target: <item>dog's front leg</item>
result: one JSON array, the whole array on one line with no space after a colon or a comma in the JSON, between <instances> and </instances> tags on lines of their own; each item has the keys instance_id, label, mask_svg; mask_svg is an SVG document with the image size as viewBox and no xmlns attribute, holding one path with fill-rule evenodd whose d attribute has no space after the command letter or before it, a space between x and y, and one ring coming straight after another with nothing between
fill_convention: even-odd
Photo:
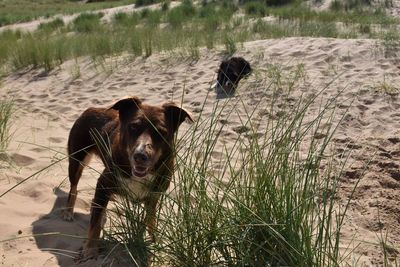
<instances>
[{"instance_id":1,"label":"dog's front leg","mask_svg":"<svg viewBox=\"0 0 400 267\"><path fill-rule=\"evenodd\" d=\"M144 203L146 212L145 221L150 238L152 242L156 242L157 241L156 234L156 229L157 225L156 220L156 214L160 197L160 193L152 193L152 194Z\"/></svg>"},{"instance_id":2,"label":"dog's front leg","mask_svg":"<svg viewBox=\"0 0 400 267\"><path fill-rule=\"evenodd\" d=\"M91 205L91 215L87 242L82 253L82 260L86 260L88 259L97 257L98 253L98 243L102 226L102 221L106 208L111 196L111 190L112 186L110 183L111 179L103 173L98 180L97 184L94 198Z\"/></svg>"}]
</instances>

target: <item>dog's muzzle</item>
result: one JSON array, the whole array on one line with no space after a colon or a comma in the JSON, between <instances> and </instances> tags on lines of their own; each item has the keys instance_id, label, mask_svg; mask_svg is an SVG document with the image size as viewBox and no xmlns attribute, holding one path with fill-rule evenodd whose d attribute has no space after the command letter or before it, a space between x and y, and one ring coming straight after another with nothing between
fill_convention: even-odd
<instances>
[{"instance_id":1,"label":"dog's muzzle","mask_svg":"<svg viewBox=\"0 0 400 267\"><path fill-rule=\"evenodd\" d=\"M131 160L132 171L132 175L139 178L142 178L147 176L149 172L150 166L150 159L149 155L144 151L146 150L139 148L140 149L136 149Z\"/></svg>"}]
</instances>

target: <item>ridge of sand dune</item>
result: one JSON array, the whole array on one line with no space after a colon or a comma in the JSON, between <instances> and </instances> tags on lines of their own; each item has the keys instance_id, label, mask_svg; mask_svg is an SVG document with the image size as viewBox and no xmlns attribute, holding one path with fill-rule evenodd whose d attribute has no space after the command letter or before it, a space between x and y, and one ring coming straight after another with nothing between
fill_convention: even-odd
<instances>
[{"instance_id":1,"label":"ridge of sand dune","mask_svg":"<svg viewBox=\"0 0 400 267\"><path fill-rule=\"evenodd\" d=\"M253 106L261 96L268 96L262 85L272 83L274 78L265 74L278 67L286 76L299 68L305 80L292 93L292 99L314 95L329 84L320 99L325 100L336 96L338 92L343 91L338 98L337 111L339 115L347 112L334 137L336 153L344 153L350 146L352 150L349 165L342 178L340 194L344 201L349 196L356 181L365 172L355 193L342 234L348 240L353 239L366 241L354 249L355 257L361 257L360 261L373 266L383 266L383 257L378 238L380 231L388 232L388 243L398 246L400 242L399 197L400 179L400 101L397 94L400 78L399 64L396 60L384 57L374 40L350 40L315 38L288 38L277 40L263 40L245 43L238 55L244 56L253 66L255 74L241 84L237 93L247 106ZM111 72L98 72L83 58L81 64L81 76L77 78L70 73L75 63L69 61L43 78L38 69L22 74L11 75L4 80L0 97L14 98L17 109L14 128L15 132L10 152L17 165L0 176L0 194L22 179L64 157L68 133L73 122L83 110L90 106L108 106L115 100L128 95L137 95L145 101L155 104L168 100L180 101L183 93L183 106L197 116L203 103L207 99L202 116L210 116L214 101L224 101L210 88L223 55L203 49L197 62L186 61L170 55L154 55L146 59L138 58L130 61L123 57L119 59L120 64ZM79 187L79 197L76 220L72 223L63 222L58 214L65 201L67 188L63 183L67 174L67 163L63 160L20 186L0 199L0 240L27 235L56 232L85 237L88 222L89 206L97 176L94 170L85 171ZM72 257L82 244L80 238L45 236L23 238L6 242L0 247L1 263L6 266L18 266L27 264L35 266L73 265ZM227 126L221 136L227 145L243 130L239 111L224 122ZM280 114L270 114L260 106L260 119L273 119ZM318 112L319 104L310 107L310 114ZM392 94L385 93L384 86L392 86ZM90 165L99 170L102 165L98 161ZM213 155L217 160L220 155L217 150ZM87 262L87 266L95 265L99 262ZM267 98L264 108L270 105Z\"/></svg>"}]
</instances>

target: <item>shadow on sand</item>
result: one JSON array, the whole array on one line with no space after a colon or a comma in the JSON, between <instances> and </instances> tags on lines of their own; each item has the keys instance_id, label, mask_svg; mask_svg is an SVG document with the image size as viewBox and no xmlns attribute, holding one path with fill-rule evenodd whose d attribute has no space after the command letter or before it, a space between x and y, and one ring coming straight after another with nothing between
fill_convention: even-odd
<instances>
[{"instance_id":1,"label":"shadow on sand","mask_svg":"<svg viewBox=\"0 0 400 267\"><path fill-rule=\"evenodd\" d=\"M224 90L221 85L217 82L215 82L211 87L211 89L213 89L217 95L216 96L217 99L221 99L233 97L235 96L235 89L233 88L230 90Z\"/></svg>"},{"instance_id":2,"label":"shadow on sand","mask_svg":"<svg viewBox=\"0 0 400 267\"><path fill-rule=\"evenodd\" d=\"M59 266L63 267L72 266L86 267L109 266L118 267L127 266L131 266L127 260L127 255L122 253L116 249L111 256L106 251L100 251L100 256L96 259L91 259L81 262L76 262L76 258L79 256L86 238L89 224L90 216L89 212L84 214L77 212L74 213L74 219L72 222L64 221L61 217L61 212L67 202L68 194L58 188L54 188L54 193L57 197L50 212L32 223L33 228L32 231L38 248L43 251L49 252L53 254ZM78 203L83 200L78 199L75 207L88 205L90 203Z\"/></svg>"},{"instance_id":3,"label":"shadow on sand","mask_svg":"<svg viewBox=\"0 0 400 267\"><path fill-rule=\"evenodd\" d=\"M61 209L64 207L67 200L68 194L57 188L54 191L57 197L51 211L32 223L33 228L32 231L37 245L39 249L52 253L56 258L60 266L75 266L74 257L77 256L87 234L87 230L89 222L89 214L75 213L74 217L74 221L70 222L64 221L61 217Z\"/></svg>"},{"instance_id":4,"label":"shadow on sand","mask_svg":"<svg viewBox=\"0 0 400 267\"><path fill-rule=\"evenodd\" d=\"M222 87L217 84L218 85L214 85L214 87L213 87L216 93L216 99L220 100L221 99L229 98L234 97L235 93L235 90L233 89L229 91L225 91Z\"/></svg>"}]
</instances>

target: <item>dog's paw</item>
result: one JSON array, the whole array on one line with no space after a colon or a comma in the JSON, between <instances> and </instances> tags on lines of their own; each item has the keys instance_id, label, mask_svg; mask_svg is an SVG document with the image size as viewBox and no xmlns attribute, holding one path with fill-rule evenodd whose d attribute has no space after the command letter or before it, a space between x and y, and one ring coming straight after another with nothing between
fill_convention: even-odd
<instances>
[{"instance_id":1,"label":"dog's paw","mask_svg":"<svg viewBox=\"0 0 400 267\"><path fill-rule=\"evenodd\" d=\"M74 217L73 216L73 212L69 210L65 209L66 210L63 210L61 215L63 220L68 221L73 221Z\"/></svg>"},{"instance_id":2,"label":"dog's paw","mask_svg":"<svg viewBox=\"0 0 400 267\"><path fill-rule=\"evenodd\" d=\"M77 263L81 263L92 259L97 259L98 255L98 250L97 248L89 247L91 248L85 247L81 252L77 258L75 258L75 262Z\"/></svg>"}]
</instances>

